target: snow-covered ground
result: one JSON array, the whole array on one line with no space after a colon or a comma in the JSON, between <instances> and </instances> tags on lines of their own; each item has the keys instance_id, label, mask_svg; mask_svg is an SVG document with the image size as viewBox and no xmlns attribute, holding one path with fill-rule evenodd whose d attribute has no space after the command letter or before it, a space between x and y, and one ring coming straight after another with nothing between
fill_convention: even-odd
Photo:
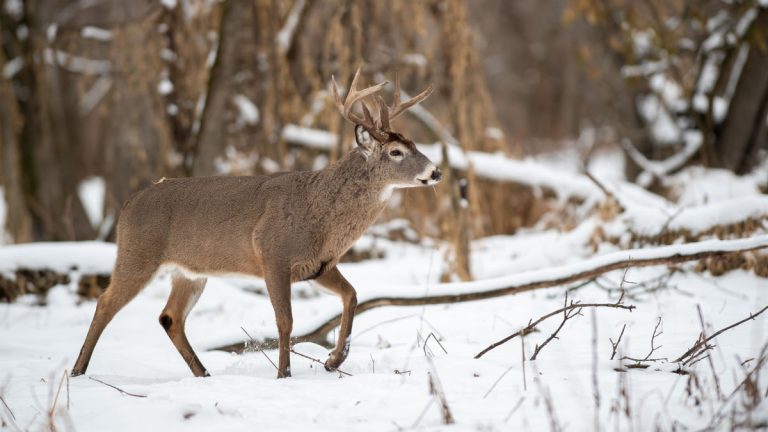
<instances>
[{"instance_id":1,"label":"snow-covered ground","mask_svg":"<svg viewBox=\"0 0 768 432\"><path fill-rule=\"evenodd\" d=\"M701 333L700 306L708 335L768 306L768 281L738 269L719 277L693 272L693 262L671 269L661 266L616 271L569 292L568 301L616 303L620 284L629 292L622 302L637 306L634 311L609 308L587 309L569 321L533 362L528 360L533 352L561 323L560 316L552 317L523 339L515 338L478 359L472 358L488 345L526 326L531 320L563 306L566 287L541 289L495 299L448 305L379 308L359 315L355 320L350 356L341 368L352 376L331 373L299 355L292 356L292 378L280 380L264 354L276 361L276 350L233 354L209 349L246 338L241 327L256 339L276 336L273 312L260 280L212 278L187 323L187 335L212 377L194 378L156 320L171 290L168 275L157 278L112 321L99 342L86 375L62 381L63 372L73 365L95 309L95 301L79 301L75 294L76 282L50 290L47 307L37 306L36 299L23 297L12 304L0 304L0 416L7 430L47 430L52 420L59 430L95 431L112 430L321 430L593 430L699 430L718 420L716 429L728 430L750 412L752 424L768 423L768 366L757 372L758 406L749 406L741 389L727 399L757 362L768 341L768 312L717 336L710 358L683 368L688 374L673 373L679 364L672 362L693 344ZM541 277L610 258L618 246L602 245L596 257L588 243L598 221L594 216L572 231L529 230L510 236L486 238L473 243L472 270L480 289L508 278ZM364 237L359 245L383 249L386 258L339 266L358 291L361 301L376 295L420 296L459 291L462 285L438 283L446 251L439 248ZM612 230L635 225L660 228L683 205L687 208L674 223L701 231L744 210L765 216L765 196L742 185L734 195L721 193L705 198L696 191L682 190L683 204L645 200L626 185L606 185L622 192L628 213L611 222ZM81 272L108 270L114 258L113 245L95 242L0 247L0 272L21 265L67 270L76 265ZM294 286L294 335L305 333L340 311L340 301L304 283ZM444 426L440 404L430 392L430 376L439 381L456 425ZM643 358L649 354L654 328L660 320L652 358L663 358L646 369L626 368L636 362L618 359L624 356ZM316 344L302 343L294 351L325 361L328 350ZM745 242L766 243L764 229ZM615 359L611 360L613 345L626 325ZM126 395L106 383L134 395Z\"/></svg>"}]
</instances>

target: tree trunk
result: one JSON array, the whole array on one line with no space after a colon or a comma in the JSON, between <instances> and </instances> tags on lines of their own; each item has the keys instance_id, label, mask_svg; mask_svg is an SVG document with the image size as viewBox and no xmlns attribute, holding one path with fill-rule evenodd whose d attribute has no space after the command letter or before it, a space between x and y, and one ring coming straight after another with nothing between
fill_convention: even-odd
<instances>
[{"instance_id":1,"label":"tree trunk","mask_svg":"<svg viewBox=\"0 0 768 432\"><path fill-rule=\"evenodd\" d=\"M758 162L757 155L759 149L768 149L768 47L765 41L768 34L768 9L761 7L752 28L752 40L747 42L750 46L748 55L730 103L728 114L719 131L716 146L718 165L740 174L746 173Z\"/></svg>"}]
</instances>

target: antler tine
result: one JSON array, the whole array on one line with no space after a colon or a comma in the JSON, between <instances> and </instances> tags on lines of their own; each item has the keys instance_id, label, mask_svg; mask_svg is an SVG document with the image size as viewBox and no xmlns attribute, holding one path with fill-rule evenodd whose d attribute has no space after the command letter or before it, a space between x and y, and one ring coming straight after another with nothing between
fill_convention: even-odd
<instances>
[{"instance_id":1,"label":"antler tine","mask_svg":"<svg viewBox=\"0 0 768 432\"><path fill-rule=\"evenodd\" d=\"M389 108L383 98L378 95L376 97L379 107L379 123L381 128L385 130L390 130L389 112Z\"/></svg>"},{"instance_id":2,"label":"antler tine","mask_svg":"<svg viewBox=\"0 0 768 432\"><path fill-rule=\"evenodd\" d=\"M389 110L389 119L390 121L394 119L411 107L419 103L428 97L433 92L433 86L430 85L423 91L416 96L404 102L400 103L400 96L399 79L395 89L395 100L393 106Z\"/></svg>"},{"instance_id":3,"label":"antler tine","mask_svg":"<svg viewBox=\"0 0 768 432\"><path fill-rule=\"evenodd\" d=\"M375 121L372 116L367 106L364 102L361 102L363 112L366 123L375 126Z\"/></svg>"},{"instance_id":4,"label":"antler tine","mask_svg":"<svg viewBox=\"0 0 768 432\"><path fill-rule=\"evenodd\" d=\"M344 102L341 101L335 79L335 77L332 77L333 87L333 93L336 105L344 118L354 123L362 125L372 129L376 127L375 123L365 103L360 100L380 91L389 83L386 81L361 90L357 90L357 82L359 78L360 68L358 68L355 74ZM353 112L352 107L356 101L361 101L363 105L363 109L365 116L364 118Z\"/></svg>"},{"instance_id":5,"label":"antler tine","mask_svg":"<svg viewBox=\"0 0 768 432\"><path fill-rule=\"evenodd\" d=\"M434 88L430 85L426 89L416 96L406 101L401 101L401 94L399 73L396 72L395 79L395 85L393 97L393 102L391 106L387 106L383 99L377 95L377 101L379 105L379 122L382 129L389 130L390 128L390 122L400 115L409 108L419 103L428 97L432 92Z\"/></svg>"}]
</instances>

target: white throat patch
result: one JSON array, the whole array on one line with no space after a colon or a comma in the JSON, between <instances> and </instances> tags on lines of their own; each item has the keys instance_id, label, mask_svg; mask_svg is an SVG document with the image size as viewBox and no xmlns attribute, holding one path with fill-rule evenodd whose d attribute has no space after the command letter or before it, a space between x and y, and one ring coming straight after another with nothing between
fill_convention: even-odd
<instances>
[{"instance_id":1,"label":"white throat patch","mask_svg":"<svg viewBox=\"0 0 768 432\"><path fill-rule=\"evenodd\" d=\"M381 202L388 201L391 197L393 192L397 189L419 187L415 184L405 183L394 183L396 184L391 184L384 187L379 194L379 198Z\"/></svg>"}]
</instances>

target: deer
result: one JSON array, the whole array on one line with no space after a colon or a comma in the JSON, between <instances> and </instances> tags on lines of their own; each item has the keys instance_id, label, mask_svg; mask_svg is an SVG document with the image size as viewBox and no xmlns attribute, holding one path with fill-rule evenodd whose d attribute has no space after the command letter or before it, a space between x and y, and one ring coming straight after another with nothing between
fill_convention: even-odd
<instances>
[{"instance_id":1,"label":"deer","mask_svg":"<svg viewBox=\"0 0 768 432\"><path fill-rule=\"evenodd\" d=\"M342 117L354 125L355 148L324 168L316 171L294 171L255 176L220 176L164 179L132 195L122 206L116 230L117 254L110 283L98 300L93 318L71 375L77 376L85 373L100 336L113 317L127 304L163 269L171 269L171 292L158 321L196 378L210 376L188 341L185 330L186 319L203 292L208 276L235 275L264 278L274 311L278 336L278 378L290 377L290 340L292 329L291 282L312 281L339 297L342 303L342 316L337 341L324 364L326 371L336 371L348 356L351 331L357 303L357 292L337 268L340 258L379 216L394 189L431 186L441 182L441 171L409 139L391 128L391 121L432 94L432 85L411 99L401 101L399 75L395 77L393 104L388 105L378 93L387 85L387 81L362 89L357 88L360 72L358 67L343 103L334 76L331 81L334 103ZM375 119L364 99L374 96L379 109ZM357 102L361 103L362 115L352 109Z\"/></svg>"}]
</instances>

